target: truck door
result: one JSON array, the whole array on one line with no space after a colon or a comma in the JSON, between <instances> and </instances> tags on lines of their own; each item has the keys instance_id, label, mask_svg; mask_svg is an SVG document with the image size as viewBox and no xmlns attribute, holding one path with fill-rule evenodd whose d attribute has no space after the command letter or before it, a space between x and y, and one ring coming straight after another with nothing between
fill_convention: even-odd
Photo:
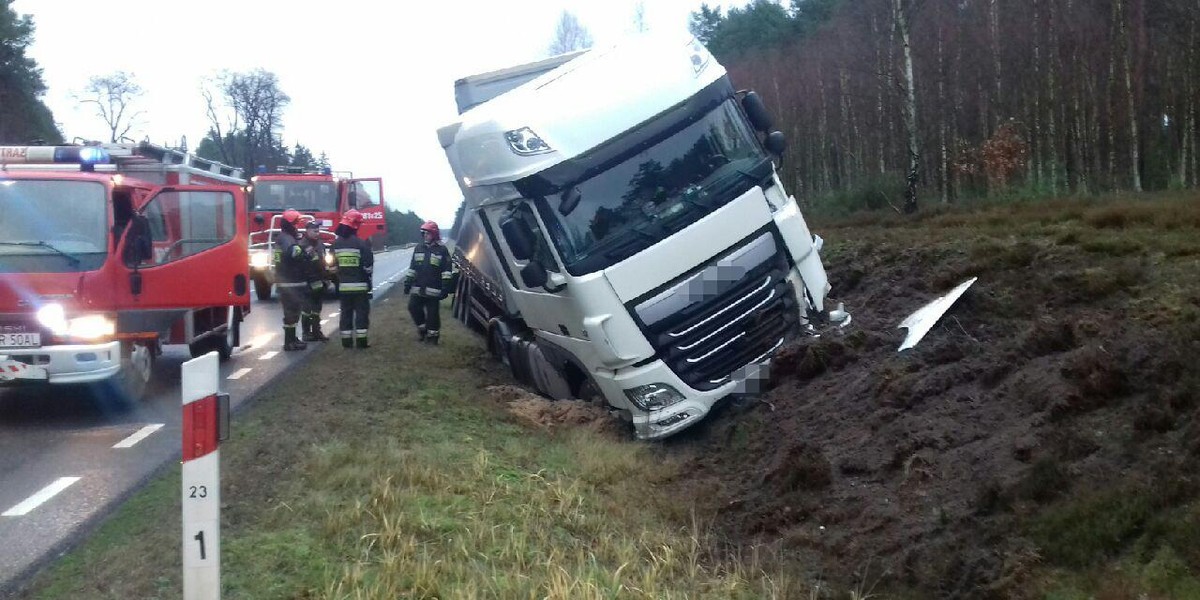
<instances>
[{"instance_id":1,"label":"truck door","mask_svg":"<svg viewBox=\"0 0 1200 600\"><path fill-rule=\"evenodd\" d=\"M349 179L350 186L347 200L348 208L353 208L359 211L363 216L363 223L359 230L359 236L381 246L387 231L381 178Z\"/></svg>"},{"instance_id":2,"label":"truck door","mask_svg":"<svg viewBox=\"0 0 1200 600\"><path fill-rule=\"evenodd\" d=\"M137 214L124 233L119 251L130 277L129 285L117 285L118 293L132 303L145 308L192 308L248 304L248 237L245 200L240 188L228 186L187 186L155 189L139 206Z\"/></svg>"},{"instance_id":3,"label":"truck door","mask_svg":"<svg viewBox=\"0 0 1200 600\"><path fill-rule=\"evenodd\" d=\"M516 294L521 297L522 317L528 325L554 336L565 336L586 343L581 327L582 318L577 305L570 298L572 290L568 288L556 289L552 283L545 287L530 287L523 282L518 270L528 262L515 260L506 244L502 244L509 265L518 265L511 274ZM488 215L493 219L491 225L492 231L501 232L500 222L507 218L518 218L533 232L536 243L533 259L546 268L552 279L561 279L561 268L551 249L540 222L529 202L523 202L510 211Z\"/></svg>"}]
</instances>

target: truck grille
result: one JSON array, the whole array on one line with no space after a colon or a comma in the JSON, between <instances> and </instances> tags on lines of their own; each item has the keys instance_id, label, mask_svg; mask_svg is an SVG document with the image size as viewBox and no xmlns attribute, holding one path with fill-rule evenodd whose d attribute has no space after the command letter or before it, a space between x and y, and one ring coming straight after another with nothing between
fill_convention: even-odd
<instances>
[{"instance_id":1,"label":"truck grille","mask_svg":"<svg viewBox=\"0 0 1200 600\"><path fill-rule=\"evenodd\" d=\"M664 291L634 305L633 311L657 354L685 382L696 390L710 390L726 383L734 371L765 358L782 345L799 321L795 292L786 279L789 271L785 253L779 247L774 236L767 232L693 273Z\"/></svg>"}]
</instances>

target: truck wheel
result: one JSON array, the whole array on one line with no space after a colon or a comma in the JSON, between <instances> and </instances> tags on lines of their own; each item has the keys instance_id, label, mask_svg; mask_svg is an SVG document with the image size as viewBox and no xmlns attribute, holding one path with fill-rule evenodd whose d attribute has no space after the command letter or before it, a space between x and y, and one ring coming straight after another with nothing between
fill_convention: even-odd
<instances>
[{"instance_id":1,"label":"truck wheel","mask_svg":"<svg viewBox=\"0 0 1200 600\"><path fill-rule=\"evenodd\" d=\"M265 301L270 299L272 294L272 284L262 276L256 276L254 279L254 285L257 298L261 301Z\"/></svg>"},{"instance_id":2,"label":"truck wheel","mask_svg":"<svg viewBox=\"0 0 1200 600\"><path fill-rule=\"evenodd\" d=\"M145 397L153 367L154 355L152 348L143 344L136 343L131 345L127 355L123 352L121 369L113 378L115 390L121 399L129 403L137 403L142 401Z\"/></svg>"},{"instance_id":3,"label":"truck wheel","mask_svg":"<svg viewBox=\"0 0 1200 600\"><path fill-rule=\"evenodd\" d=\"M499 327L493 327L489 337L489 350L494 357L511 370L512 368L511 361L508 350L508 346Z\"/></svg>"}]
</instances>

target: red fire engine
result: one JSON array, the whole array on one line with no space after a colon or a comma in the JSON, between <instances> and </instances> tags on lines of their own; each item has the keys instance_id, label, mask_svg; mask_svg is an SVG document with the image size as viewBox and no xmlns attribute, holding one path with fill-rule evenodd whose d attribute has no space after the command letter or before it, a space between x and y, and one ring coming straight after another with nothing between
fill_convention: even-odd
<instances>
[{"instance_id":1,"label":"red fire engine","mask_svg":"<svg viewBox=\"0 0 1200 600\"><path fill-rule=\"evenodd\" d=\"M225 360L239 343L239 323L250 310L247 213L240 170L168 148L146 143L48 146L0 146L0 383L64 384L106 382L127 398L141 398L152 373L152 363L164 344L188 344L193 357L214 350Z\"/></svg>"},{"instance_id":2,"label":"red fire engine","mask_svg":"<svg viewBox=\"0 0 1200 600\"><path fill-rule=\"evenodd\" d=\"M275 246L275 237L279 230L279 221L284 210L293 209L300 211L308 219L314 219L321 223L322 239L331 244L334 237L333 231L344 213L353 208L363 214L364 221L357 234L370 241L375 249L382 249L386 235L382 182L381 178L355 178L349 173L335 173L328 169L317 172L297 167L279 167L276 173L260 173L252 178L248 187L250 210L250 266L256 294L262 301L270 298L274 282ZM330 253L326 258L328 263L333 259Z\"/></svg>"}]
</instances>

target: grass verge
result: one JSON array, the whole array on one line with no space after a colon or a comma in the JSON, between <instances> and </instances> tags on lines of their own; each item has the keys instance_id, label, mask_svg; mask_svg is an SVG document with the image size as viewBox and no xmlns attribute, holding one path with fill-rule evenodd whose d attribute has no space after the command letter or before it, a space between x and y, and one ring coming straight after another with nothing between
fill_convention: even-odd
<instances>
[{"instance_id":1,"label":"grass verge","mask_svg":"<svg viewBox=\"0 0 1200 600\"><path fill-rule=\"evenodd\" d=\"M585 428L548 430L524 424L488 395L487 387L504 381L476 336L448 319L440 347L417 346L399 295L377 304L372 316L372 350L361 352L326 346L286 380L263 390L255 405L235 417L232 439L222 446L222 586L224 598L356 599L361 598L716 598L808 597L809 579L767 551L731 552L706 535L708 528L691 517L690 500L666 497L656 486L674 476L676 467L652 459L644 445ZM24 598L178 598L181 594L179 473L177 467L138 493L86 541L32 581Z\"/></svg>"}]
</instances>

